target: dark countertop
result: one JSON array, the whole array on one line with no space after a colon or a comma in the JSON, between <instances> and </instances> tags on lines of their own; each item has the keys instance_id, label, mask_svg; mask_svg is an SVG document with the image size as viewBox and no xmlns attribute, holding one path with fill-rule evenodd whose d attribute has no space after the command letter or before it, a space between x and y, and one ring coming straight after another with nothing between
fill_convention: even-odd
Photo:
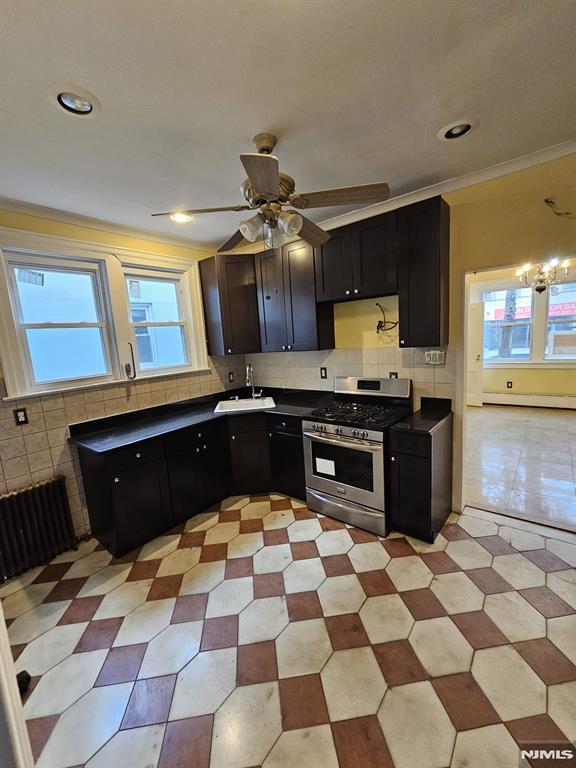
<instances>
[{"instance_id":1,"label":"dark countertop","mask_svg":"<svg viewBox=\"0 0 576 768\"><path fill-rule=\"evenodd\" d=\"M433 432L447 419L451 417L451 413L436 413L417 411L391 427L391 429L398 431L414 431L429 434Z\"/></svg>"}]
</instances>

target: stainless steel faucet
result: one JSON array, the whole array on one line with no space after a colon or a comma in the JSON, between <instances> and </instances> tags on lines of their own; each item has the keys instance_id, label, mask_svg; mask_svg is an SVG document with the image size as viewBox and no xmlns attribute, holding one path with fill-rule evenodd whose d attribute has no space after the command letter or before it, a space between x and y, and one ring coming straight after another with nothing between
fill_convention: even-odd
<instances>
[{"instance_id":1,"label":"stainless steel faucet","mask_svg":"<svg viewBox=\"0 0 576 768\"><path fill-rule=\"evenodd\" d=\"M258 398L262 396L262 388L259 392L255 392L254 378L253 369L251 364L247 364L246 369L246 386L251 387L251 395L252 399Z\"/></svg>"}]
</instances>

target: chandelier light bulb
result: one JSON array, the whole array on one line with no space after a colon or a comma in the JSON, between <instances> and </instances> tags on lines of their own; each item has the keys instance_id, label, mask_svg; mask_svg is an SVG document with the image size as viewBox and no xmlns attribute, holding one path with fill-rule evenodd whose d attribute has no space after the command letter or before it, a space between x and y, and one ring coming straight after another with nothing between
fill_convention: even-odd
<instances>
[{"instance_id":1,"label":"chandelier light bulb","mask_svg":"<svg viewBox=\"0 0 576 768\"><path fill-rule=\"evenodd\" d=\"M549 265L551 267L555 267L558 265L559 261L559 259L558 258L554 258L550 260Z\"/></svg>"},{"instance_id":2,"label":"chandelier light bulb","mask_svg":"<svg viewBox=\"0 0 576 768\"><path fill-rule=\"evenodd\" d=\"M254 242L260 238L263 234L263 224L259 215L256 215L248 220L241 222L239 226L239 229L243 237L250 242Z\"/></svg>"},{"instance_id":3,"label":"chandelier light bulb","mask_svg":"<svg viewBox=\"0 0 576 768\"><path fill-rule=\"evenodd\" d=\"M570 260L566 259L561 263L561 267L565 269L568 269L569 265L569 261Z\"/></svg>"}]
</instances>

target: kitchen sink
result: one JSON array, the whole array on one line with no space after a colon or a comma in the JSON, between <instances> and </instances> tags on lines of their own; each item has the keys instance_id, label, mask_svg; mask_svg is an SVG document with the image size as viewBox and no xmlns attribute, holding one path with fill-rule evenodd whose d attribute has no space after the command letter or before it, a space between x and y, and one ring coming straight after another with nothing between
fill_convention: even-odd
<instances>
[{"instance_id":1,"label":"kitchen sink","mask_svg":"<svg viewBox=\"0 0 576 768\"><path fill-rule=\"evenodd\" d=\"M216 413L235 413L252 411L267 410L275 407L275 402L272 397L262 397L260 398L248 398L219 401L214 411Z\"/></svg>"}]
</instances>

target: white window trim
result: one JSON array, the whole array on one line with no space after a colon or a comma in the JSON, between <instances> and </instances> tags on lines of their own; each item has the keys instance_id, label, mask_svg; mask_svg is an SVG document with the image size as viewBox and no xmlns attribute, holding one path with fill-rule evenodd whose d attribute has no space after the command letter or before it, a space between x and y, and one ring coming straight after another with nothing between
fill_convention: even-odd
<instances>
[{"instance_id":1,"label":"white window trim","mask_svg":"<svg viewBox=\"0 0 576 768\"><path fill-rule=\"evenodd\" d=\"M163 272L168 276L180 280L183 319L189 330L187 334L188 365L169 368L158 368L138 372L135 381L183 374L209 371L198 261L191 259L167 257L161 254L141 252L127 249L1 227L0 232L0 333L1 367L7 387L7 401L43 394L82 389L114 383L125 383L131 380L125 369L126 363L133 364L129 344L136 345L131 327L124 271L136 270L141 274L146 270L156 276ZM6 261L14 255L15 259L29 262L43 255L66 264L98 265L101 270L101 286L105 305L102 310L109 315L109 353L112 369L110 374L95 381L89 378L31 386L24 364L24 357L18 341L18 329L13 316L9 287L9 271Z\"/></svg>"}]
</instances>

